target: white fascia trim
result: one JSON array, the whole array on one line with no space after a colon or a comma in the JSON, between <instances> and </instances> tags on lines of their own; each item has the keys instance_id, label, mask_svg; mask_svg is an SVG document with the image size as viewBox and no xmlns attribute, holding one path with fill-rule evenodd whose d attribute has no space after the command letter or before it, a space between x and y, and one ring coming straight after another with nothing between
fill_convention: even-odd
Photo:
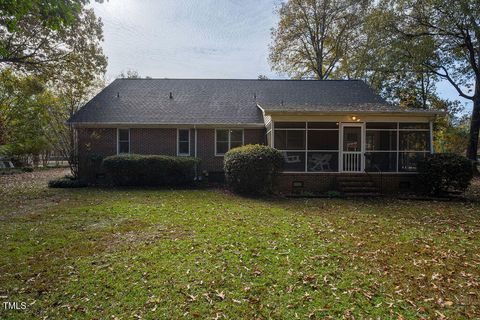
<instances>
[{"instance_id":1,"label":"white fascia trim","mask_svg":"<svg viewBox=\"0 0 480 320\"><path fill-rule=\"evenodd\" d=\"M186 128L191 128L194 126L198 129L205 129L226 128L224 127L233 128L243 128L247 129L252 128L252 129L259 128L265 128L265 123L230 123L208 124L182 123L161 124L157 123L144 123L134 122L130 123L108 122L75 122L69 124L76 128L89 128L93 127L104 128Z\"/></svg>"},{"instance_id":2,"label":"white fascia trim","mask_svg":"<svg viewBox=\"0 0 480 320\"><path fill-rule=\"evenodd\" d=\"M444 115L447 113L440 111L411 112L406 111L404 112L400 111L396 112L388 111L358 111L354 110L350 111L302 111L296 110L286 111L275 109L266 110L262 109L266 115L274 116L283 115L349 115L353 114L380 115L410 116L429 116L433 117L439 115Z\"/></svg>"}]
</instances>

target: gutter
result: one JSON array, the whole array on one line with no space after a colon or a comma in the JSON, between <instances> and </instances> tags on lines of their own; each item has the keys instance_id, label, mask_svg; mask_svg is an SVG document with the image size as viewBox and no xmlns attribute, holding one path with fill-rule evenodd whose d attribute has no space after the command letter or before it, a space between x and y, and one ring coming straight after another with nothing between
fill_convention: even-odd
<instances>
[{"instance_id":1,"label":"gutter","mask_svg":"<svg viewBox=\"0 0 480 320\"><path fill-rule=\"evenodd\" d=\"M275 109L271 110L264 110L265 114L273 116L274 115L349 115L353 114L380 115L386 115L409 116L427 116L444 115L447 113L443 111L421 111L415 112L407 111L401 112L403 111L354 111L356 110L348 111L313 111L289 110L287 111Z\"/></svg>"},{"instance_id":2,"label":"gutter","mask_svg":"<svg viewBox=\"0 0 480 320\"><path fill-rule=\"evenodd\" d=\"M195 124L194 127L194 146L195 148L194 157L197 158L197 129ZM197 181L198 181L198 165L195 161L194 172L195 177L194 180Z\"/></svg>"},{"instance_id":3,"label":"gutter","mask_svg":"<svg viewBox=\"0 0 480 320\"><path fill-rule=\"evenodd\" d=\"M66 125L71 125L75 127L90 127L109 128L125 127L136 128L134 127L143 128L190 128L188 127L205 128L207 129L214 128L264 128L265 127L264 123L221 123L213 124L181 123L154 123L132 122L67 122Z\"/></svg>"}]
</instances>

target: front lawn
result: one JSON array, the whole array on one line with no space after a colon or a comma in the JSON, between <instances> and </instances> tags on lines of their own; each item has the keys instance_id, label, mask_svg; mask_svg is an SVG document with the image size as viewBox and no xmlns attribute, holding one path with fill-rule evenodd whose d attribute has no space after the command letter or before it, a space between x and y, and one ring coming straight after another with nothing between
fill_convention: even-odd
<instances>
[{"instance_id":1,"label":"front lawn","mask_svg":"<svg viewBox=\"0 0 480 320\"><path fill-rule=\"evenodd\" d=\"M3 190L0 199L0 235L2 242L0 261L0 294L3 301L27 302L26 310L4 310L0 310L0 318L98 319L225 318L232 319L357 318L480 318L480 204L421 202L386 200L266 200L242 198L222 191L110 189L47 189L42 185L28 189L13 187Z\"/></svg>"}]
</instances>

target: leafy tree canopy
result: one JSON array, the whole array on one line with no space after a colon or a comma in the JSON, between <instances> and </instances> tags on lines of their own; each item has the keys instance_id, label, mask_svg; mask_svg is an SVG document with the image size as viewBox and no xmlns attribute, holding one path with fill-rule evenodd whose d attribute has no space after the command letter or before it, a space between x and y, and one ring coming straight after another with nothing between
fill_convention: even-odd
<instances>
[{"instance_id":1,"label":"leafy tree canopy","mask_svg":"<svg viewBox=\"0 0 480 320\"><path fill-rule=\"evenodd\" d=\"M40 75L47 80L54 80L73 65L80 67L87 73L93 74L104 73L107 63L101 47L103 39L102 22L95 15L92 9L87 9L82 6L87 1L10 1L2 2L0 6L8 14L3 14L0 20L0 68L10 67L18 71ZM48 15L56 10L65 12L49 19ZM21 3L17 9L12 3Z\"/></svg>"},{"instance_id":2,"label":"leafy tree canopy","mask_svg":"<svg viewBox=\"0 0 480 320\"><path fill-rule=\"evenodd\" d=\"M297 78L312 77L316 79L362 78L387 99L400 104L403 108L434 108L438 100L436 85L441 80L448 81L460 96L473 102L473 109L470 119L467 155L472 161L476 159L480 127L480 0L385 0L375 1L321 0L288 0L279 7L279 25L272 31L272 43L270 47L270 62L273 70Z\"/></svg>"},{"instance_id":3,"label":"leafy tree canopy","mask_svg":"<svg viewBox=\"0 0 480 320\"><path fill-rule=\"evenodd\" d=\"M54 30L58 30L75 22L82 10L84 5L90 2L89 0L51 0L47 1L41 0L2 0L0 3L0 12L1 16L0 21L0 25L5 28L10 32L15 31L17 24L28 16L32 16L41 21L45 28ZM104 2L101 0L97 0L97 2Z\"/></svg>"}]
</instances>

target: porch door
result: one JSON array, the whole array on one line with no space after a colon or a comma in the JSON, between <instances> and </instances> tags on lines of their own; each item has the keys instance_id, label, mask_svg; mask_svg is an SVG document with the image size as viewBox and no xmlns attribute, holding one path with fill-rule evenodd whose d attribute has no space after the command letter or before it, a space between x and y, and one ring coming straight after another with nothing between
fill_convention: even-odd
<instances>
[{"instance_id":1,"label":"porch door","mask_svg":"<svg viewBox=\"0 0 480 320\"><path fill-rule=\"evenodd\" d=\"M352 124L346 123L342 125L341 136L342 154L340 164L343 172L362 172L364 167L363 150L363 124Z\"/></svg>"}]
</instances>

